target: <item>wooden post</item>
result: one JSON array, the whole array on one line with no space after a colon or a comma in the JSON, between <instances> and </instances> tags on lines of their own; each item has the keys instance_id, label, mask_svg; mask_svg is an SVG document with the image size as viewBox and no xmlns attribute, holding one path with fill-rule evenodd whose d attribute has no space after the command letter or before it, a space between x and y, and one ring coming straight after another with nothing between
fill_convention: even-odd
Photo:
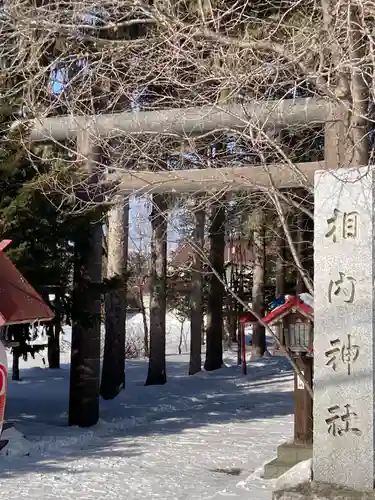
<instances>
[{"instance_id":1,"label":"wooden post","mask_svg":"<svg viewBox=\"0 0 375 500\"><path fill-rule=\"evenodd\" d=\"M295 373L294 398L294 442L297 444L311 444L313 436L313 402L299 377ZM312 387L313 373L313 359L305 356L296 359L297 366L298 366L308 382Z\"/></svg>"}]
</instances>

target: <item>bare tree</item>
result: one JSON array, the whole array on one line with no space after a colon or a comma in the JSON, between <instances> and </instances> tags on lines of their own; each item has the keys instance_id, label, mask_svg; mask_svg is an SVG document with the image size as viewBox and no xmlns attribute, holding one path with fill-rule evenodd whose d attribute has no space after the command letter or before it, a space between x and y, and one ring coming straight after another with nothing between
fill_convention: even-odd
<instances>
[{"instance_id":1,"label":"bare tree","mask_svg":"<svg viewBox=\"0 0 375 500\"><path fill-rule=\"evenodd\" d=\"M211 205L211 221L209 237L210 239L210 265L215 272L210 274L209 292L207 308L206 347L206 358L204 366L206 371L211 371L222 367L223 361L223 309L224 289L223 282L218 279L217 275L223 279L224 277L224 259L225 237L225 208L221 200L215 201Z\"/></svg>"},{"instance_id":2,"label":"bare tree","mask_svg":"<svg viewBox=\"0 0 375 500\"><path fill-rule=\"evenodd\" d=\"M49 368L54 369L60 369L60 337L62 330L61 298L61 288L57 286L55 290L54 307L55 315L52 323L47 325L48 344L47 351L47 355Z\"/></svg>"},{"instance_id":3,"label":"bare tree","mask_svg":"<svg viewBox=\"0 0 375 500\"><path fill-rule=\"evenodd\" d=\"M192 278L191 305L191 315L190 319L191 323L190 354L189 375L193 375L201 370L201 351L204 322L203 309L204 311L203 299L203 262L202 255L204 247L205 212L204 208L199 207L200 199L197 200L198 206L194 213L195 217L195 230L194 235L195 251Z\"/></svg>"},{"instance_id":4,"label":"bare tree","mask_svg":"<svg viewBox=\"0 0 375 500\"><path fill-rule=\"evenodd\" d=\"M253 252L254 257L253 270L252 308L260 317L264 316L265 309L264 300L265 274L265 217L262 209L256 215L255 226L252 234ZM262 324L257 324L253 326L252 345L252 356L257 357L262 357L266 349L265 330Z\"/></svg>"},{"instance_id":5,"label":"bare tree","mask_svg":"<svg viewBox=\"0 0 375 500\"><path fill-rule=\"evenodd\" d=\"M81 427L87 427L93 425L98 421L99 415L100 352L101 303L102 239L102 225L100 221L94 219L91 223L87 221L84 222L81 233L75 242L74 279L72 315L72 332L69 407L69 425L77 425ZM84 131L79 139L79 149L82 154L83 158L87 158L86 168L93 182L96 181L95 168L98 151L92 144L90 134Z\"/></svg>"},{"instance_id":6,"label":"bare tree","mask_svg":"<svg viewBox=\"0 0 375 500\"><path fill-rule=\"evenodd\" d=\"M249 99L278 99L321 95L346 106L339 111L350 115L349 135L360 134L359 140L353 140L332 121L326 126L327 143L331 144L331 165L343 164L343 147L352 156L353 149L367 151L360 154L362 163L368 158L367 133L369 116L368 103L372 87L370 60L373 55L371 0L336 2L329 0L301 2L287 1L280 3L242 2L224 7L219 2L202 2L201 6L163 0L157 6L131 0L120 4L117 0L111 1L102 12L95 14L95 22L88 22L83 13L93 8L89 1L78 4L72 0L52 12L43 4L34 7L16 2L9 5L9 18L3 26L4 54L8 61L10 48L18 55L9 66L10 74L27 74L28 80L24 79L27 114L38 116L47 109L49 114L60 113L91 112L91 103L106 100L106 111L131 108L129 96L137 95L137 105L143 109L166 109L179 106L183 109L188 105L211 105L229 90L233 113L244 122L241 131L225 128L218 115L212 119L213 134L206 143L224 139L248 144L249 156L256 157L263 141L270 142L274 160L281 160L294 170L296 144L273 144L267 137L267 128L273 129L273 121L263 129L257 113L240 115L240 111ZM139 160L136 168L146 168L158 147L170 151L160 132L157 138L148 135L124 140L121 145L123 159L132 156ZM50 88L51 66L37 59L38 47L46 46L56 33L69 42L56 44L54 58L58 63L54 70L63 84L75 68L81 68L57 99L47 92L35 93L34 88ZM208 161L201 153L201 139L186 137L179 131L179 140L190 153L199 152L199 162L204 166ZM216 167L226 162L232 165L242 163L238 154L222 155L216 157ZM81 59L70 57L79 43L87 47L86 57ZM38 37L28 35L34 33L33 22L37 17L39 24ZM310 126L309 136L322 134L318 124L313 132ZM327 140L339 133L348 140ZM32 44L34 57L28 59ZM299 182L307 184L302 174ZM264 164L257 156L255 163ZM278 127L286 128L282 122Z\"/></svg>"},{"instance_id":7,"label":"bare tree","mask_svg":"<svg viewBox=\"0 0 375 500\"><path fill-rule=\"evenodd\" d=\"M106 329L100 393L104 399L113 399L125 386L125 346L126 324L127 271L128 249L128 230L129 208L128 200L120 199L108 213L108 224L107 281L111 281L106 297L105 325Z\"/></svg>"},{"instance_id":8,"label":"bare tree","mask_svg":"<svg viewBox=\"0 0 375 500\"><path fill-rule=\"evenodd\" d=\"M152 229L151 246L151 271L150 302L150 346L148 376L147 375L146 385L154 385L165 384L167 380L166 369L166 279L167 253L167 222L166 215L167 205L166 198L162 195L153 195L153 208L150 216Z\"/></svg>"},{"instance_id":9,"label":"bare tree","mask_svg":"<svg viewBox=\"0 0 375 500\"><path fill-rule=\"evenodd\" d=\"M129 253L128 265L129 267L129 284L130 284L128 292L130 301L134 302L137 308L140 312L142 316L143 330L143 338L144 356L149 357L149 331L146 306L145 301L145 297L150 280L149 270L150 266L150 255L146 253L140 248L138 248Z\"/></svg>"}]
</instances>

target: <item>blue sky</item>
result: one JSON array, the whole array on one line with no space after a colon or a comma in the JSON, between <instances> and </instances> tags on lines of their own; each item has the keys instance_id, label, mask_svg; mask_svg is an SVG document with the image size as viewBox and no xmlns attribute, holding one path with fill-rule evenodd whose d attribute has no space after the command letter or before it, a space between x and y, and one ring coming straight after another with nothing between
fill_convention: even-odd
<instances>
[{"instance_id":1,"label":"blue sky","mask_svg":"<svg viewBox=\"0 0 375 500\"><path fill-rule=\"evenodd\" d=\"M141 198L131 197L130 202L129 225L129 250L140 250L146 253L150 251L151 231L151 224L149 220L149 215L151 211L151 201L147 198ZM179 236L178 232L174 226L176 226L176 220L178 217L178 210L171 210L170 221L168 227L168 251L175 249Z\"/></svg>"}]
</instances>

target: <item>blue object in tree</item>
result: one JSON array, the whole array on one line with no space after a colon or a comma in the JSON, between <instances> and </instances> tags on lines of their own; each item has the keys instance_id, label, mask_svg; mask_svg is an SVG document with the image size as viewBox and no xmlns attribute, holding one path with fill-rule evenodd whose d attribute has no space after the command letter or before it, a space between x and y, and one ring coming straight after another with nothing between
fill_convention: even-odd
<instances>
[{"instance_id":1,"label":"blue object in tree","mask_svg":"<svg viewBox=\"0 0 375 500\"><path fill-rule=\"evenodd\" d=\"M275 300L271 302L270 306L270 310L272 310L281 305L285 303L285 297L286 296L282 295Z\"/></svg>"}]
</instances>

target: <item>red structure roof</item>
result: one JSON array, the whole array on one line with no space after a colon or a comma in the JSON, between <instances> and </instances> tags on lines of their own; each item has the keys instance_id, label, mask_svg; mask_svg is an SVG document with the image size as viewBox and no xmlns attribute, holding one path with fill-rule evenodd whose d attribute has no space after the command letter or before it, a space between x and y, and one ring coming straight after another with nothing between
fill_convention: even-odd
<instances>
[{"instance_id":1,"label":"red structure roof","mask_svg":"<svg viewBox=\"0 0 375 500\"><path fill-rule=\"evenodd\" d=\"M240 322L243 324L249 323L254 324L258 322L257 318L255 317L253 313L249 312L245 312L240 318Z\"/></svg>"},{"instance_id":2,"label":"red structure roof","mask_svg":"<svg viewBox=\"0 0 375 500\"><path fill-rule=\"evenodd\" d=\"M11 261L2 251L11 243L11 240L3 240L0 244L0 326L14 324L51 320L54 316L52 311L43 300L42 298L26 280Z\"/></svg>"},{"instance_id":3,"label":"red structure roof","mask_svg":"<svg viewBox=\"0 0 375 500\"><path fill-rule=\"evenodd\" d=\"M313 308L303 302L296 296L289 296L285 302L268 313L263 319L264 323L271 325L276 321L280 319L291 312L299 312L305 316L312 320L313 318Z\"/></svg>"},{"instance_id":4,"label":"red structure roof","mask_svg":"<svg viewBox=\"0 0 375 500\"><path fill-rule=\"evenodd\" d=\"M268 313L262 320L267 324L272 325L276 321L280 319L291 312L295 312L297 311L312 320L313 318L313 308L303 302L296 296L289 296L285 302ZM250 312L242 314L240 321L243 324L249 323L254 324L258 322L254 315Z\"/></svg>"}]
</instances>

